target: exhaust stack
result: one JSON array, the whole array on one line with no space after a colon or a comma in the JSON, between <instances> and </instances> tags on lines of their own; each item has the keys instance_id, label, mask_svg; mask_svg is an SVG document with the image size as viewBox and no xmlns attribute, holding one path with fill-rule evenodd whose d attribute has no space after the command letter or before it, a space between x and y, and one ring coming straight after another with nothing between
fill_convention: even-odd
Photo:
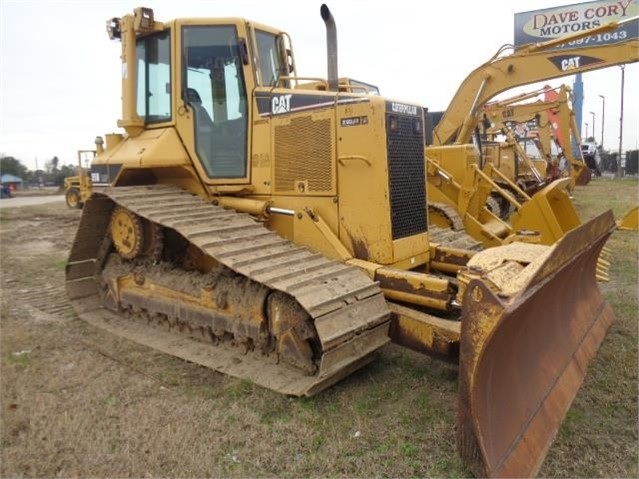
<instances>
[{"instance_id":1,"label":"exhaust stack","mask_svg":"<svg viewBox=\"0 0 639 479\"><path fill-rule=\"evenodd\" d=\"M322 4L320 10L321 15L326 27L327 49L328 86L330 91L338 91L338 71L337 48L337 37L335 20L326 4Z\"/></svg>"}]
</instances>

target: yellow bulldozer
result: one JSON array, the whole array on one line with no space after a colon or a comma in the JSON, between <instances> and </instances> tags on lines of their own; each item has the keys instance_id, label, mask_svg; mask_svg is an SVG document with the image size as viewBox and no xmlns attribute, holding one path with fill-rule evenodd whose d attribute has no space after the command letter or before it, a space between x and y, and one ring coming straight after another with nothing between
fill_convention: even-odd
<instances>
[{"instance_id":1,"label":"yellow bulldozer","mask_svg":"<svg viewBox=\"0 0 639 479\"><path fill-rule=\"evenodd\" d=\"M458 444L461 456L477 476L531 476L537 471L614 317L594 278L598 254L616 225L610 210L571 231L553 246L517 242L476 252L432 242L427 216L428 206L425 153L425 108L352 89L338 78L335 20L325 4L319 10L327 28L328 79L308 82L297 74L289 36L284 31L240 18L191 18L160 22L148 7L107 21L109 37L122 43L122 134L110 134L96 142L96 155L91 165L92 195L86 199L66 268L66 292L80 319L145 345L292 396L315 395L374 359L377 351L391 341L422 352L457 361L459 370Z\"/></svg>"}]
</instances>

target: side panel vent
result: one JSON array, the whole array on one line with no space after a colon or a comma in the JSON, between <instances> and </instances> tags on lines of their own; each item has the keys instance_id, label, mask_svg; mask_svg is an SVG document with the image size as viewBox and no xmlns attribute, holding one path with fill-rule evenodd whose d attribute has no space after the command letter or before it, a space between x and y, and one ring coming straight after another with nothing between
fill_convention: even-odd
<instances>
[{"instance_id":1,"label":"side panel vent","mask_svg":"<svg viewBox=\"0 0 639 479\"><path fill-rule=\"evenodd\" d=\"M309 192L329 192L333 190L332 164L331 119L325 119L313 120L311 116L292 118L289 124L274 126L275 192L287 192L292 191L299 192L296 185L300 182L305 182Z\"/></svg>"}]
</instances>

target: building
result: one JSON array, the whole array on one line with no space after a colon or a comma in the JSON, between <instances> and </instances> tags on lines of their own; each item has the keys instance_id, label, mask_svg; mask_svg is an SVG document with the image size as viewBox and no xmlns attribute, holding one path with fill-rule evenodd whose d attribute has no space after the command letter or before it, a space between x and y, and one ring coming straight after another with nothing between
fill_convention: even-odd
<instances>
[{"instance_id":1,"label":"building","mask_svg":"<svg viewBox=\"0 0 639 479\"><path fill-rule=\"evenodd\" d=\"M2 174L0 177L0 182L3 188L5 187L9 189L12 193L19 189L23 189L23 181L21 178L11 174Z\"/></svg>"}]
</instances>

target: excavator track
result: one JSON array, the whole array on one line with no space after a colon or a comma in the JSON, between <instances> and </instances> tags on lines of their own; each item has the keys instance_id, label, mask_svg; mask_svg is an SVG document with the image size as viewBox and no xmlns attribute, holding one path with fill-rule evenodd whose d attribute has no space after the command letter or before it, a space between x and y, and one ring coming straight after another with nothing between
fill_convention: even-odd
<instances>
[{"instance_id":1,"label":"excavator track","mask_svg":"<svg viewBox=\"0 0 639 479\"><path fill-rule=\"evenodd\" d=\"M76 312L83 320L131 340L236 377L250 380L264 387L289 395L312 395L328 387L373 359L375 351L387 343L390 314L379 286L358 269L330 259L294 244L271 231L248 215L214 205L176 187L164 185L138 187L113 187L97 192L87 201L67 265L66 276L67 294ZM120 220L126 210L152 225L153 238L146 258L125 259L115 251L111 222L114 210ZM196 264L214 264L208 271L185 270L158 254L162 242L169 237L180 238ZM291 345L312 354L312 365L283 360ZM305 319L285 330L287 314L292 317L303 315ZM246 311L258 318L242 323L234 318ZM279 339L273 332L278 326L282 335ZM283 343L283 336L294 338Z\"/></svg>"},{"instance_id":2,"label":"excavator track","mask_svg":"<svg viewBox=\"0 0 639 479\"><path fill-rule=\"evenodd\" d=\"M449 224L449 228L440 227L433 224L429 224L429 241L446 247L474 251L480 251L484 249L483 244L470 236L465 231L463 222L459 215L454 208L442 203L428 203L429 215L436 215Z\"/></svg>"}]
</instances>

